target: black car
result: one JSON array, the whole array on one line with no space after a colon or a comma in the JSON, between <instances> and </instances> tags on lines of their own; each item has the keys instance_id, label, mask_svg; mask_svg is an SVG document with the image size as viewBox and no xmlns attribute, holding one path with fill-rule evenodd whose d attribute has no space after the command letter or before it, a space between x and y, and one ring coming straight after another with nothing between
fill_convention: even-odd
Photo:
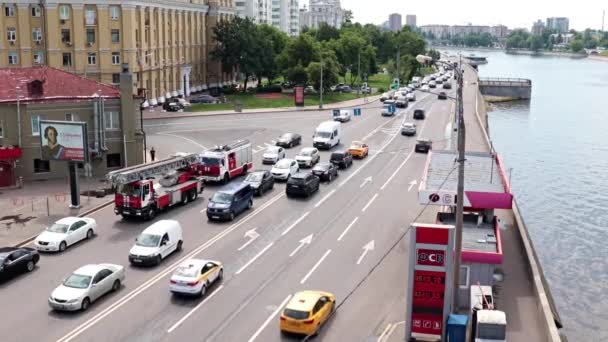
<instances>
[{"instance_id":1,"label":"black car","mask_svg":"<svg viewBox=\"0 0 608 342\"><path fill-rule=\"evenodd\" d=\"M217 98L210 95L203 94L203 95L196 96L191 98L190 101L190 103L201 103L205 104L214 103L218 103L219 101Z\"/></svg>"},{"instance_id":2,"label":"black car","mask_svg":"<svg viewBox=\"0 0 608 342\"><path fill-rule=\"evenodd\" d=\"M446 83L443 83L443 89L450 89L452 88L451 83L450 83L446 81Z\"/></svg>"},{"instance_id":3,"label":"black car","mask_svg":"<svg viewBox=\"0 0 608 342\"><path fill-rule=\"evenodd\" d=\"M332 153L330 158L330 162L335 165L341 168L346 168L353 164L353 158L352 154L348 151L347 150L343 150L341 151L337 151Z\"/></svg>"},{"instance_id":4,"label":"black car","mask_svg":"<svg viewBox=\"0 0 608 342\"><path fill-rule=\"evenodd\" d=\"M320 162L312 169L312 173L320 178L321 180L330 182L338 176L338 167L330 162Z\"/></svg>"},{"instance_id":5,"label":"black car","mask_svg":"<svg viewBox=\"0 0 608 342\"><path fill-rule=\"evenodd\" d=\"M30 272L34 270L35 266L41 257L36 250L31 248L2 247L4 248L0 248L0 279L6 279L19 273Z\"/></svg>"},{"instance_id":6,"label":"black car","mask_svg":"<svg viewBox=\"0 0 608 342\"><path fill-rule=\"evenodd\" d=\"M287 182L286 187L286 195L289 196L298 195L302 195L308 197L313 193L319 190L320 178L309 172L298 172L290 177Z\"/></svg>"},{"instance_id":7,"label":"black car","mask_svg":"<svg viewBox=\"0 0 608 342\"><path fill-rule=\"evenodd\" d=\"M417 120L421 120L425 119L425 111L422 109L415 109L413 114L413 118Z\"/></svg>"},{"instance_id":8,"label":"black car","mask_svg":"<svg viewBox=\"0 0 608 342\"><path fill-rule=\"evenodd\" d=\"M426 153L428 153L432 148L432 142L431 140L423 139L418 139L415 146L415 152Z\"/></svg>"},{"instance_id":9,"label":"black car","mask_svg":"<svg viewBox=\"0 0 608 342\"><path fill-rule=\"evenodd\" d=\"M285 133L279 137L276 142L276 145L288 148L291 147L301 144L302 140L302 136L300 134L294 133Z\"/></svg>"},{"instance_id":10,"label":"black car","mask_svg":"<svg viewBox=\"0 0 608 342\"><path fill-rule=\"evenodd\" d=\"M443 100L447 99L447 94L444 92L440 92L438 95L438 99L442 99Z\"/></svg>"},{"instance_id":11,"label":"black car","mask_svg":"<svg viewBox=\"0 0 608 342\"><path fill-rule=\"evenodd\" d=\"M163 109L168 112L177 112L182 109L183 109L183 106L178 102L174 102L166 101L163 105Z\"/></svg>"},{"instance_id":12,"label":"black car","mask_svg":"<svg viewBox=\"0 0 608 342\"><path fill-rule=\"evenodd\" d=\"M269 170L261 170L259 171L255 171L248 174L244 181L246 183L250 184L251 187L256 195L261 195L265 192L273 189L274 185L274 178Z\"/></svg>"}]
</instances>

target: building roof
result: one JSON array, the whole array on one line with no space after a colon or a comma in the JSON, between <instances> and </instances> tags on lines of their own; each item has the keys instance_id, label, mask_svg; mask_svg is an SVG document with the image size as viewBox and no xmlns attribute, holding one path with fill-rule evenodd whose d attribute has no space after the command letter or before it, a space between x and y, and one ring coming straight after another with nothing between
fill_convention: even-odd
<instances>
[{"instance_id":1,"label":"building roof","mask_svg":"<svg viewBox=\"0 0 608 342\"><path fill-rule=\"evenodd\" d=\"M46 66L37 66L33 67L13 68L0 68L0 79L4 80L0 84L0 103L16 103L18 94L21 102L71 102L97 98L99 94L104 98L120 98L120 92L118 88L100 83L96 81L84 78L68 72Z\"/></svg>"}]
</instances>

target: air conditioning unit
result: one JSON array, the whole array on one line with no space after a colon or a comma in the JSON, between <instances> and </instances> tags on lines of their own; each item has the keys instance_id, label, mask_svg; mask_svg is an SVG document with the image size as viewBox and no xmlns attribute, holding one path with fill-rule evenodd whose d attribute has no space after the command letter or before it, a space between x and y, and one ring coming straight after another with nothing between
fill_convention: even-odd
<instances>
[{"instance_id":1,"label":"air conditioning unit","mask_svg":"<svg viewBox=\"0 0 608 342\"><path fill-rule=\"evenodd\" d=\"M60 22L60 24L65 24L66 22L66 20L65 19L61 19Z\"/></svg>"},{"instance_id":2,"label":"air conditioning unit","mask_svg":"<svg viewBox=\"0 0 608 342\"><path fill-rule=\"evenodd\" d=\"M67 46L72 46L72 42L68 41L66 43Z\"/></svg>"}]
</instances>

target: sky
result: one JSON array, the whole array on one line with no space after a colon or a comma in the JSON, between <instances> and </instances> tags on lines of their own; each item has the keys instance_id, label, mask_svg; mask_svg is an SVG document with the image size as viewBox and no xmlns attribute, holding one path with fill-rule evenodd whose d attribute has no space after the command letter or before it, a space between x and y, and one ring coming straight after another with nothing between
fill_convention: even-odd
<instances>
[{"instance_id":1,"label":"sky","mask_svg":"<svg viewBox=\"0 0 608 342\"><path fill-rule=\"evenodd\" d=\"M608 0L579 0L575 1L557 0L552 1L544 0L450 0L424 0L420 1L402 0L341 0L342 8L352 10L355 22L380 24L388 19L388 15L392 13L398 13L402 15L402 21L405 25L405 14L416 14L418 25L440 24L453 25L464 25L470 23L474 25L493 25L502 24L512 28L518 28L525 27L529 29L536 20L541 19L544 23L547 17L569 17L571 29L582 30L586 28L601 29L602 21L602 10L606 9L605 29L608 30ZM308 5L308 0L300 0L300 6Z\"/></svg>"}]
</instances>

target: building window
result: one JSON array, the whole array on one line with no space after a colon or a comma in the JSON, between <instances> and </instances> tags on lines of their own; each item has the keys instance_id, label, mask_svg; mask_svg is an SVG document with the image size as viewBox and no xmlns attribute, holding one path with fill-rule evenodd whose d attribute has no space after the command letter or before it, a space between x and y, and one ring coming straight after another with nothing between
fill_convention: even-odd
<instances>
[{"instance_id":1,"label":"building window","mask_svg":"<svg viewBox=\"0 0 608 342\"><path fill-rule=\"evenodd\" d=\"M33 56L34 60L34 64L35 64L39 65L44 64L43 52L35 52Z\"/></svg>"},{"instance_id":2,"label":"building window","mask_svg":"<svg viewBox=\"0 0 608 342\"><path fill-rule=\"evenodd\" d=\"M50 163L48 160L34 159L34 173L45 173L50 172Z\"/></svg>"},{"instance_id":3,"label":"building window","mask_svg":"<svg viewBox=\"0 0 608 342\"><path fill-rule=\"evenodd\" d=\"M5 16L10 17L14 17L15 15L15 9L14 5L6 5L5 8Z\"/></svg>"},{"instance_id":4,"label":"building window","mask_svg":"<svg viewBox=\"0 0 608 342\"><path fill-rule=\"evenodd\" d=\"M36 42L38 42L42 41L42 32L41 28L33 28L32 31L32 40Z\"/></svg>"},{"instance_id":5,"label":"building window","mask_svg":"<svg viewBox=\"0 0 608 342\"><path fill-rule=\"evenodd\" d=\"M60 7L59 5L59 16L60 20L69 20L70 18L70 10L69 6L65 5L61 5Z\"/></svg>"},{"instance_id":6,"label":"building window","mask_svg":"<svg viewBox=\"0 0 608 342\"><path fill-rule=\"evenodd\" d=\"M41 13L41 8L38 6L35 5L31 7L31 11L32 17L40 17Z\"/></svg>"},{"instance_id":7,"label":"building window","mask_svg":"<svg viewBox=\"0 0 608 342\"><path fill-rule=\"evenodd\" d=\"M0 138L4 138L3 131L3 122L4 121L0 120Z\"/></svg>"},{"instance_id":8,"label":"building window","mask_svg":"<svg viewBox=\"0 0 608 342\"><path fill-rule=\"evenodd\" d=\"M104 128L110 130L115 130L120 129L119 114L118 112L104 112Z\"/></svg>"},{"instance_id":9,"label":"building window","mask_svg":"<svg viewBox=\"0 0 608 342\"><path fill-rule=\"evenodd\" d=\"M90 7L85 9L85 25L96 25L96 12L94 8L90 8Z\"/></svg>"},{"instance_id":10,"label":"building window","mask_svg":"<svg viewBox=\"0 0 608 342\"><path fill-rule=\"evenodd\" d=\"M65 120L68 121L80 121L79 118L78 114L72 113L66 113L65 116Z\"/></svg>"},{"instance_id":11,"label":"building window","mask_svg":"<svg viewBox=\"0 0 608 342\"><path fill-rule=\"evenodd\" d=\"M470 280L469 278L470 268L469 266L460 266L459 278L459 287L464 289L468 289Z\"/></svg>"},{"instance_id":12,"label":"building window","mask_svg":"<svg viewBox=\"0 0 608 342\"><path fill-rule=\"evenodd\" d=\"M96 65L96 53L88 53L88 65Z\"/></svg>"},{"instance_id":13,"label":"building window","mask_svg":"<svg viewBox=\"0 0 608 342\"><path fill-rule=\"evenodd\" d=\"M7 30L7 40L12 42L16 41L16 28L10 27L8 27Z\"/></svg>"},{"instance_id":14,"label":"building window","mask_svg":"<svg viewBox=\"0 0 608 342\"><path fill-rule=\"evenodd\" d=\"M9 52L8 59L9 66L10 65L16 65L19 63L18 60L18 56L17 52Z\"/></svg>"},{"instance_id":15,"label":"building window","mask_svg":"<svg viewBox=\"0 0 608 342\"><path fill-rule=\"evenodd\" d=\"M43 115L33 115L31 116L32 134L34 136L39 136L40 133L39 129L40 129L39 125L39 121L41 120L45 120L47 116Z\"/></svg>"},{"instance_id":16,"label":"building window","mask_svg":"<svg viewBox=\"0 0 608 342\"><path fill-rule=\"evenodd\" d=\"M120 167L121 165L121 157L120 153L111 153L106 155L106 164L107 168L111 168Z\"/></svg>"},{"instance_id":17,"label":"building window","mask_svg":"<svg viewBox=\"0 0 608 342\"><path fill-rule=\"evenodd\" d=\"M120 82L120 74L116 73L112 74L112 83L115 84L119 84Z\"/></svg>"},{"instance_id":18,"label":"building window","mask_svg":"<svg viewBox=\"0 0 608 342\"><path fill-rule=\"evenodd\" d=\"M63 66L66 67L71 67L72 65L71 53L63 53Z\"/></svg>"},{"instance_id":19,"label":"building window","mask_svg":"<svg viewBox=\"0 0 608 342\"><path fill-rule=\"evenodd\" d=\"M120 63L120 53L118 52L113 52L111 57L112 59L112 64L115 65L119 65Z\"/></svg>"},{"instance_id":20,"label":"building window","mask_svg":"<svg viewBox=\"0 0 608 342\"><path fill-rule=\"evenodd\" d=\"M86 31L87 43L92 45L93 44L95 43L95 29L87 29Z\"/></svg>"},{"instance_id":21,"label":"building window","mask_svg":"<svg viewBox=\"0 0 608 342\"><path fill-rule=\"evenodd\" d=\"M64 44L65 43L71 42L71 37L70 30L68 29L62 29L61 32L61 40Z\"/></svg>"},{"instance_id":22,"label":"building window","mask_svg":"<svg viewBox=\"0 0 608 342\"><path fill-rule=\"evenodd\" d=\"M120 17L120 7L118 6L110 6L110 16L111 20L118 20Z\"/></svg>"},{"instance_id":23,"label":"building window","mask_svg":"<svg viewBox=\"0 0 608 342\"><path fill-rule=\"evenodd\" d=\"M117 29L112 29L111 32L111 39L112 43L119 43L120 41L120 31Z\"/></svg>"}]
</instances>

